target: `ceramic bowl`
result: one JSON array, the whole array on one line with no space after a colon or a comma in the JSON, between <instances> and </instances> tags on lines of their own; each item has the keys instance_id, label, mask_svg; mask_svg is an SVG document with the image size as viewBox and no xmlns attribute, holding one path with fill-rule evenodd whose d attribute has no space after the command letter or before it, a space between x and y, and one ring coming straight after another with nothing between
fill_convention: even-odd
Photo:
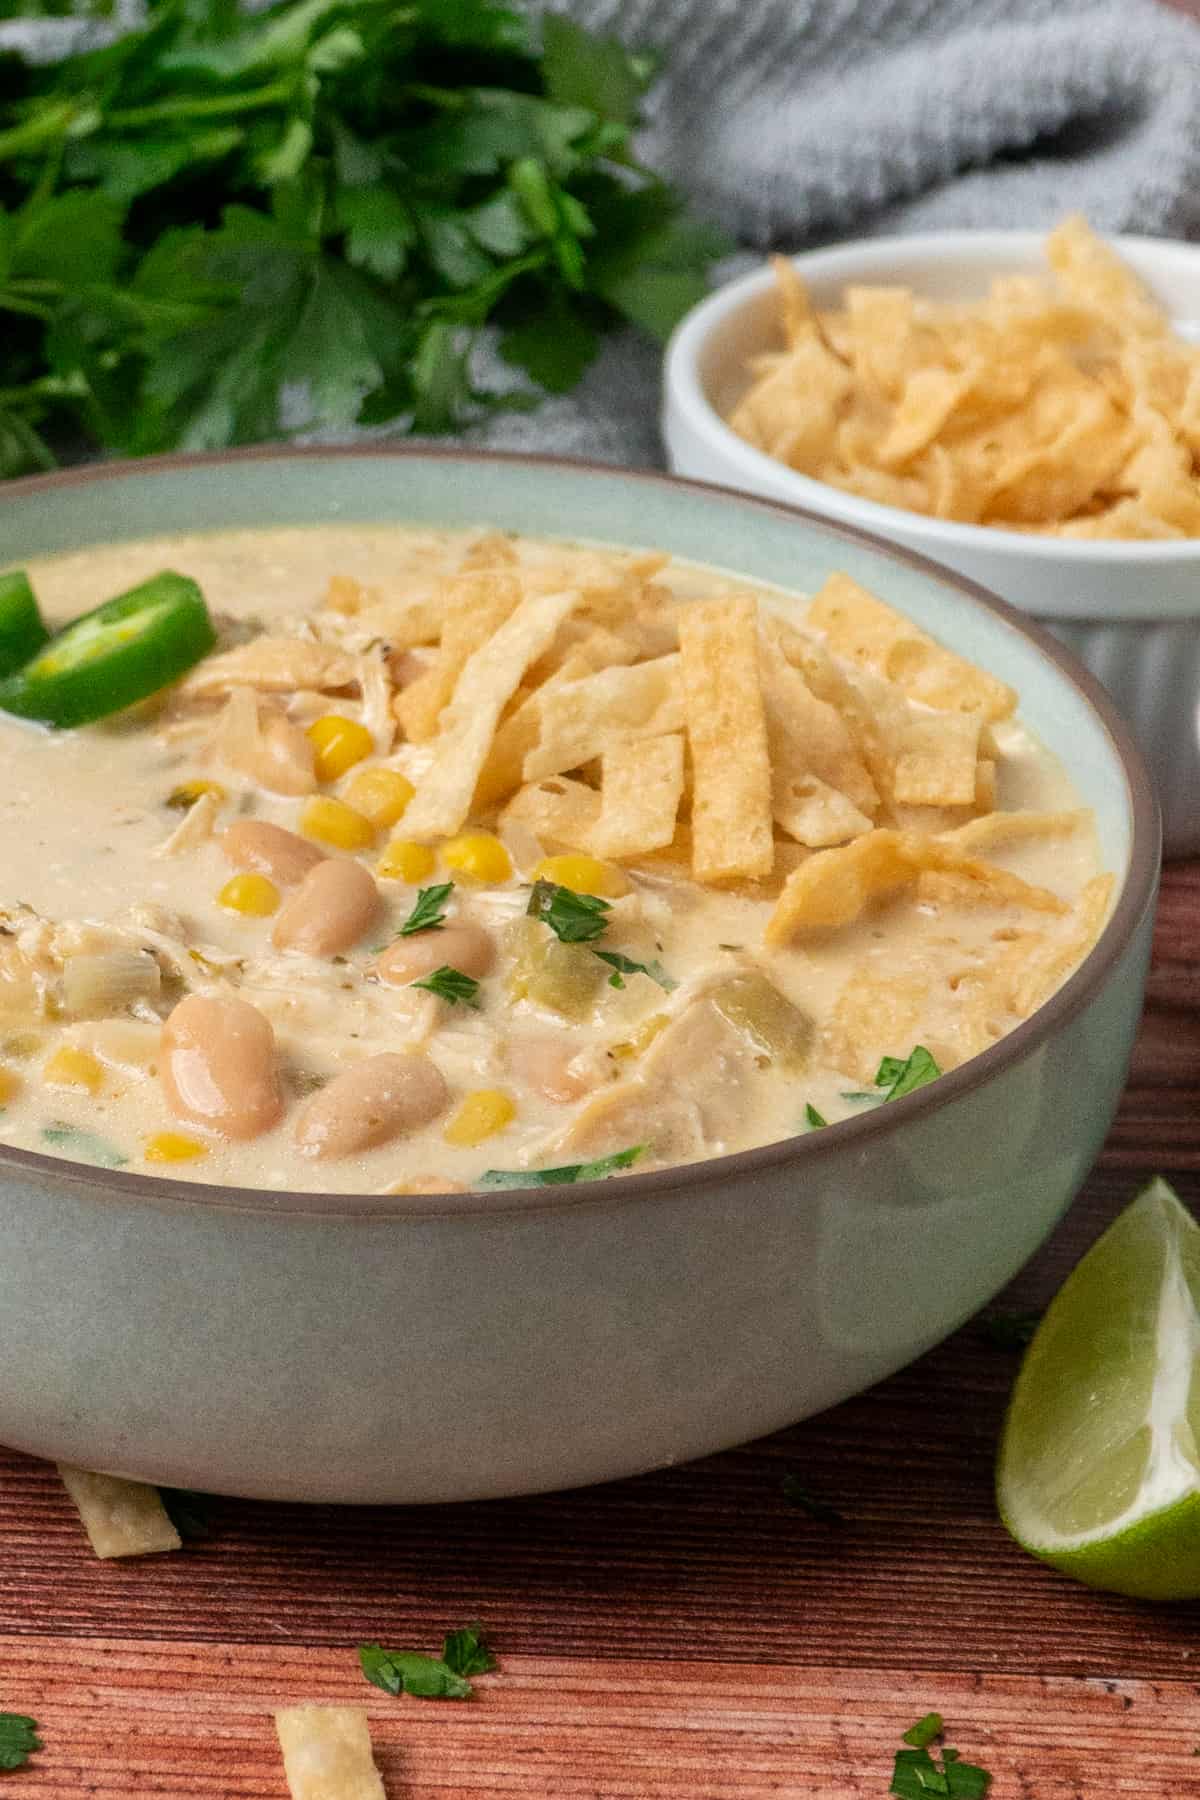
<instances>
[{"instance_id":1,"label":"ceramic bowl","mask_svg":"<svg viewBox=\"0 0 1200 1800\"><path fill-rule=\"evenodd\" d=\"M670 465L679 474L726 484L800 506L924 554L987 586L1042 621L1079 656L1114 696L1151 762L1162 800L1167 854L1200 853L1200 541L1076 542L943 521L866 500L802 475L747 444L724 421L747 384L746 359L780 344L773 274L765 267L718 290L689 314L673 336L664 365L663 429ZM837 305L847 283L899 283L936 300L962 300L980 296L997 273L1046 274L1041 233L965 231L905 238L882 238L800 255L793 260L821 306ZM1112 240L1121 255L1154 292L1185 336L1200 337L1200 246L1126 236Z\"/></svg>"},{"instance_id":2,"label":"ceramic bowl","mask_svg":"<svg viewBox=\"0 0 1200 1800\"><path fill-rule=\"evenodd\" d=\"M151 1481L243 1495L315 1501L426 1502L510 1495L602 1480L700 1455L779 1428L861 1389L936 1343L998 1290L1048 1233L1091 1166L1116 1108L1141 1003L1158 869L1157 811L1143 763L1108 699L1057 644L1000 603L938 568L793 510L700 485L546 460L381 451L264 453L108 467L12 483L0 494L0 563L162 532L356 520L494 526L620 545L651 545L796 590L813 589L831 564L843 568L1020 689L1025 719L1064 763L1096 818L1104 860L1120 881L1114 914L1085 963L1040 1011L994 1047L930 1086L856 1121L701 1164L573 1187L426 1197L316 1195L225 1189L76 1165L38 1153L0 1148L0 1442L34 1453Z\"/></svg>"}]
</instances>

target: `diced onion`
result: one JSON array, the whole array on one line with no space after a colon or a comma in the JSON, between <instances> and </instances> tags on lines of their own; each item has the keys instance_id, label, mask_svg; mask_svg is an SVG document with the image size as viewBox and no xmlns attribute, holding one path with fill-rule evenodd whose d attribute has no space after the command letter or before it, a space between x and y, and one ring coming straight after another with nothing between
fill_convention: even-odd
<instances>
[{"instance_id":1,"label":"diced onion","mask_svg":"<svg viewBox=\"0 0 1200 1800\"><path fill-rule=\"evenodd\" d=\"M161 986L161 972L155 958L144 950L120 949L106 952L76 955L65 961L63 975L63 1002L66 1013L72 1017L107 1016L126 1012L135 1002L157 999Z\"/></svg>"}]
</instances>

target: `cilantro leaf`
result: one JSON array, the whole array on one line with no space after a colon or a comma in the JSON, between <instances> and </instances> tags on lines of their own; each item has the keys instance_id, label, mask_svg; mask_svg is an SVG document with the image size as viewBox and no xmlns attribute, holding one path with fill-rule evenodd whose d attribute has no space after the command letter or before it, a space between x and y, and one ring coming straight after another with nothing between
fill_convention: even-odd
<instances>
[{"instance_id":1,"label":"cilantro leaf","mask_svg":"<svg viewBox=\"0 0 1200 1800\"><path fill-rule=\"evenodd\" d=\"M561 104L584 107L602 117L627 127L634 125L644 84L640 62L616 40L595 37L568 18L549 14L543 21L543 76L548 97Z\"/></svg>"},{"instance_id":2,"label":"cilantro leaf","mask_svg":"<svg viewBox=\"0 0 1200 1800\"><path fill-rule=\"evenodd\" d=\"M487 1170L479 1179L479 1186L491 1188L517 1188L573 1184L580 1181L599 1179L631 1166L645 1153L646 1145L638 1145L592 1161L539 1170Z\"/></svg>"},{"instance_id":3,"label":"cilantro leaf","mask_svg":"<svg viewBox=\"0 0 1200 1800\"><path fill-rule=\"evenodd\" d=\"M541 302L524 309L520 320L505 331L499 341L499 352L506 362L521 369L542 387L553 393L565 392L575 385L593 360L599 348L599 336L577 303L556 291L544 297Z\"/></svg>"},{"instance_id":4,"label":"cilantro leaf","mask_svg":"<svg viewBox=\"0 0 1200 1800\"><path fill-rule=\"evenodd\" d=\"M781 1486L783 1496L789 1503L802 1509L815 1519L830 1525L845 1525L845 1516L827 1502L812 1493L793 1472L784 1476Z\"/></svg>"},{"instance_id":5,"label":"cilantro leaf","mask_svg":"<svg viewBox=\"0 0 1200 1800\"><path fill-rule=\"evenodd\" d=\"M75 1160L109 1168L121 1168L130 1160L106 1139L63 1121L51 1121L40 1133L43 1142L55 1150L59 1150Z\"/></svg>"},{"instance_id":6,"label":"cilantro leaf","mask_svg":"<svg viewBox=\"0 0 1200 1800\"><path fill-rule=\"evenodd\" d=\"M936 1712L930 1712L918 1721L903 1734L903 1743L917 1749L926 1749L943 1731L943 1716Z\"/></svg>"},{"instance_id":7,"label":"cilantro leaf","mask_svg":"<svg viewBox=\"0 0 1200 1800\"><path fill-rule=\"evenodd\" d=\"M484 1642L481 1625L474 1623L446 1635L443 1644L442 1660L455 1674L466 1677L490 1672L497 1667L496 1659Z\"/></svg>"},{"instance_id":8,"label":"cilantro leaf","mask_svg":"<svg viewBox=\"0 0 1200 1800\"><path fill-rule=\"evenodd\" d=\"M810 1103L806 1103L805 1110L805 1121L808 1129L815 1129L827 1126L828 1122L818 1110Z\"/></svg>"},{"instance_id":9,"label":"cilantro leaf","mask_svg":"<svg viewBox=\"0 0 1200 1800\"><path fill-rule=\"evenodd\" d=\"M30 1754L42 1748L42 1742L37 1735L37 1722L30 1717L13 1713L0 1712L0 1770L11 1771L21 1768L27 1763Z\"/></svg>"},{"instance_id":10,"label":"cilantro leaf","mask_svg":"<svg viewBox=\"0 0 1200 1800\"><path fill-rule=\"evenodd\" d=\"M623 976L627 974L644 974L659 985L663 990L669 992L677 988L678 984L666 971L656 958L647 963L634 960L618 952L597 950L592 953L613 968L614 974L608 979L613 987L624 987Z\"/></svg>"},{"instance_id":11,"label":"cilantro leaf","mask_svg":"<svg viewBox=\"0 0 1200 1800\"><path fill-rule=\"evenodd\" d=\"M883 1097L885 1101L895 1100L939 1078L942 1072L932 1055L924 1046L918 1045L904 1062L892 1057L884 1058L875 1077L876 1086L888 1089Z\"/></svg>"},{"instance_id":12,"label":"cilantro leaf","mask_svg":"<svg viewBox=\"0 0 1200 1800\"><path fill-rule=\"evenodd\" d=\"M375 1643L359 1645L360 1667L367 1680L391 1696L406 1694L419 1698L460 1700L469 1698L473 1691L470 1681L441 1659L414 1652L388 1650Z\"/></svg>"},{"instance_id":13,"label":"cilantro leaf","mask_svg":"<svg viewBox=\"0 0 1200 1800\"><path fill-rule=\"evenodd\" d=\"M428 990L452 1005L462 1004L478 1010L480 1004L478 996L480 982L450 965L442 965L428 976L410 983L412 987Z\"/></svg>"},{"instance_id":14,"label":"cilantro leaf","mask_svg":"<svg viewBox=\"0 0 1200 1800\"><path fill-rule=\"evenodd\" d=\"M412 935L421 931L442 929L446 914L441 910L453 890L454 882L446 882L419 889L415 904L408 917L400 927L398 935L402 937Z\"/></svg>"},{"instance_id":15,"label":"cilantro leaf","mask_svg":"<svg viewBox=\"0 0 1200 1800\"><path fill-rule=\"evenodd\" d=\"M526 915L541 920L548 925L562 942L571 943L589 942L602 935L607 927L606 915L611 909L610 903L597 896L579 893L569 888L540 879L533 886Z\"/></svg>"}]
</instances>

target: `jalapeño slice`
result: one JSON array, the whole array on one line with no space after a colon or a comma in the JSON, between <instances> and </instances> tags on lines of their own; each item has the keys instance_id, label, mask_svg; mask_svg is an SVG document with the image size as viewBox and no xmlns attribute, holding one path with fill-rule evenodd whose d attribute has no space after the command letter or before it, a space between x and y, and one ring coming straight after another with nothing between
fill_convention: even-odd
<instances>
[{"instance_id":1,"label":"jalape\u00f1o slice","mask_svg":"<svg viewBox=\"0 0 1200 1800\"><path fill-rule=\"evenodd\" d=\"M56 727L73 727L100 719L146 698L180 677L213 647L217 639L200 589L191 579L166 570L70 623L13 673L0 680L0 709Z\"/></svg>"},{"instance_id":2,"label":"jalape\u00f1o slice","mask_svg":"<svg viewBox=\"0 0 1200 1800\"><path fill-rule=\"evenodd\" d=\"M32 588L24 570L14 570L0 576L0 678L18 669L47 642L49 634L42 620Z\"/></svg>"}]
</instances>

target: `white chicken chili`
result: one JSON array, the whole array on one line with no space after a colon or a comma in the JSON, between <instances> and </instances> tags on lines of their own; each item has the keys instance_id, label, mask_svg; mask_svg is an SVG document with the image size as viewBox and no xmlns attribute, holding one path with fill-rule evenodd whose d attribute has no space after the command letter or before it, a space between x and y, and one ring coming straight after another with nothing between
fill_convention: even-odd
<instances>
[{"instance_id":1,"label":"white chicken chili","mask_svg":"<svg viewBox=\"0 0 1200 1800\"><path fill-rule=\"evenodd\" d=\"M1018 720L1016 695L838 573L809 602L647 552L614 552L480 533L352 526L183 537L89 549L27 568L50 627L169 571L199 589L217 626L217 645L167 690L94 722L59 730L0 713L6 779L0 818L0 1140L82 1161L258 1189L435 1192L687 1163L808 1131L888 1102L984 1049L1034 1011L1078 965L1106 918L1112 880L1100 872L1092 826L1061 768ZM39 667L56 669L54 637Z\"/></svg>"}]
</instances>

